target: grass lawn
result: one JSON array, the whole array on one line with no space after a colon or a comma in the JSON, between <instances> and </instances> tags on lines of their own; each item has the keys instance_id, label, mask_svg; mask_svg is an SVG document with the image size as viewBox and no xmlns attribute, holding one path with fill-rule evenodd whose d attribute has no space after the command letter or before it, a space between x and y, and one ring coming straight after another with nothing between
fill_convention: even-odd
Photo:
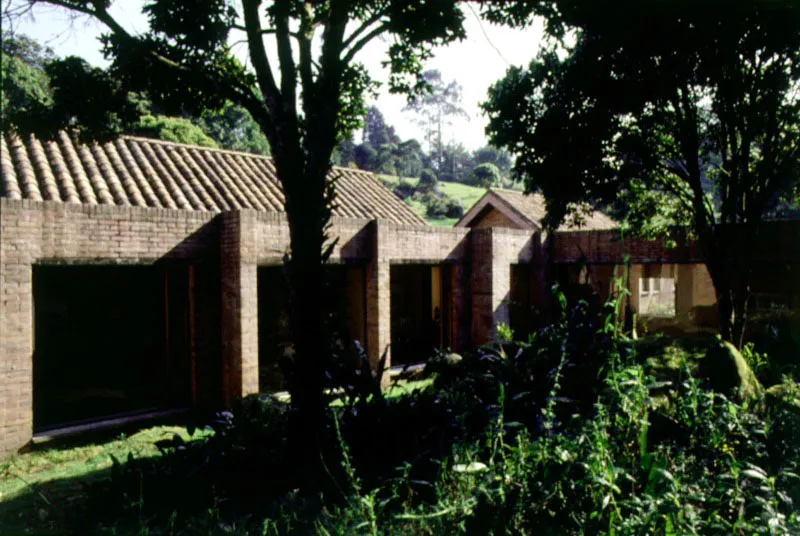
<instances>
[{"instance_id":1,"label":"grass lawn","mask_svg":"<svg viewBox=\"0 0 800 536\"><path fill-rule=\"evenodd\" d=\"M449 197L460 200L465 211L467 211L486 193L486 189L453 182L445 182L443 181L439 183L439 187L442 192Z\"/></svg>"},{"instance_id":2,"label":"grass lawn","mask_svg":"<svg viewBox=\"0 0 800 536\"><path fill-rule=\"evenodd\" d=\"M159 426L143 430L129 436L121 435L116 439L103 443L69 447L58 447L50 448L43 446L38 450L14 456L0 463L0 504L13 498L30 487L35 487L49 481L82 477L109 468L112 462L111 456L124 460L130 455L137 457L151 457L159 455L159 449L154 445L158 441L171 438L177 433L186 440L190 439L185 428L174 426Z\"/></svg>"},{"instance_id":3,"label":"grass lawn","mask_svg":"<svg viewBox=\"0 0 800 536\"><path fill-rule=\"evenodd\" d=\"M138 458L156 457L161 454L155 442L172 438L176 433L188 441L190 437L185 428L176 426L157 426L128 435L122 435L107 441L78 445L42 446L31 452L15 455L0 463L0 534L39 534L57 531L59 517L81 503L85 497L84 485L105 476L112 464L112 456L124 462L130 456ZM34 528L30 523L33 518L37 523Z\"/></svg>"}]
</instances>

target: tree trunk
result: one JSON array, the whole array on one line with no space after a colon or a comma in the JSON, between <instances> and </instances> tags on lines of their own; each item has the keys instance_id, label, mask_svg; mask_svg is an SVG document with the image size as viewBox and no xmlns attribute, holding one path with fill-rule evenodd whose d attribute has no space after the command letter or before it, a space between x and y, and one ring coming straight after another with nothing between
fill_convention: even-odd
<instances>
[{"instance_id":1,"label":"tree trunk","mask_svg":"<svg viewBox=\"0 0 800 536\"><path fill-rule=\"evenodd\" d=\"M321 462L320 449L325 442L326 405L324 392L326 373L329 369L330 344L325 322L327 302L323 297L325 286L324 256L325 228L329 219L325 198L326 165L315 169L307 161L300 148L274 157L284 187L290 232L291 254L287 261L288 281L290 293L290 328L294 345L294 357L287 376L294 416L291 423L291 441L301 467L303 484L308 489L320 489L323 485L324 470Z\"/></svg>"},{"instance_id":2,"label":"tree trunk","mask_svg":"<svg viewBox=\"0 0 800 536\"><path fill-rule=\"evenodd\" d=\"M736 237L726 240L719 236L719 232L715 232L716 243L706 250L706 265L714 285L722 338L730 342L740 349L743 344L747 319L747 305L749 300L751 280L749 255L745 252L741 255L731 255L730 252L739 248L733 242ZM739 237L738 242L747 244L744 248L753 244L743 237Z\"/></svg>"},{"instance_id":3,"label":"tree trunk","mask_svg":"<svg viewBox=\"0 0 800 536\"><path fill-rule=\"evenodd\" d=\"M292 228L292 257L289 263L289 278L292 297L290 324L295 350L293 369L289 386L294 412L292 436L306 470L305 483L310 489L320 489L321 483L319 479L322 474L320 448L324 444L325 416L324 383L328 357L322 295L324 274L321 256L322 242L315 237L312 229L304 222Z\"/></svg>"}]
</instances>

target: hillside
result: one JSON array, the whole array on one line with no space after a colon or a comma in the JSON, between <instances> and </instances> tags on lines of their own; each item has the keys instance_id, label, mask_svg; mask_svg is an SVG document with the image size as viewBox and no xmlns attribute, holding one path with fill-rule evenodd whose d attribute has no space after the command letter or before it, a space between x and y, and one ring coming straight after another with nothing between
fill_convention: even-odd
<instances>
[{"instance_id":1,"label":"hillside","mask_svg":"<svg viewBox=\"0 0 800 536\"><path fill-rule=\"evenodd\" d=\"M448 198L455 199L461 202L465 212L469 210L483 195L487 189L467 185L459 183L439 181L438 186L439 190ZM430 224L435 226L452 227L458 220L458 218L451 218L433 219L426 216L426 209L422 202L414 200L406 201L409 206ZM419 179L413 178L405 178L401 179L395 176L383 175L376 175L383 184L390 189L392 189L399 185L401 180L415 187Z\"/></svg>"}]
</instances>

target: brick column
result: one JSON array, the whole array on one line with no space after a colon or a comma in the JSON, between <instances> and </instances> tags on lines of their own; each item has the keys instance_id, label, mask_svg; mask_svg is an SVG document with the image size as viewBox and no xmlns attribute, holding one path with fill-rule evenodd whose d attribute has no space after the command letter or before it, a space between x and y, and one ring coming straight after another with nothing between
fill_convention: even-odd
<instances>
[{"instance_id":1,"label":"brick column","mask_svg":"<svg viewBox=\"0 0 800 536\"><path fill-rule=\"evenodd\" d=\"M472 342L476 345L482 345L491 341L495 334L495 326L502 322L507 324L509 320L508 303L511 285L511 262L500 234L493 228L480 228L471 231L471 281L472 303Z\"/></svg>"},{"instance_id":2,"label":"brick column","mask_svg":"<svg viewBox=\"0 0 800 536\"><path fill-rule=\"evenodd\" d=\"M222 296L221 305L223 403L229 407L237 397L259 392L258 351L257 243L255 213L249 210L235 210L223 214L220 237L220 273L222 281Z\"/></svg>"},{"instance_id":3,"label":"brick column","mask_svg":"<svg viewBox=\"0 0 800 536\"><path fill-rule=\"evenodd\" d=\"M33 356L34 348L32 264L39 246L40 236L38 214L24 217L21 202L8 202L0 199L0 458L16 451L29 442L33 433Z\"/></svg>"},{"instance_id":4,"label":"brick column","mask_svg":"<svg viewBox=\"0 0 800 536\"><path fill-rule=\"evenodd\" d=\"M376 220L371 223L371 232L372 250L366 273L366 300L367 324L366 351L371 365L375 370L385 350L389 352L386 363L387 370L391 365L391 302L390 279L390 264L386 254L388 229L386 222Z\"/></svg>"},{"instance_id":5,"label":"brick column","mask_svg":"<svg viewBox=\"0 0 800 536\"><path fill-rule=\"evenodd\" d=\"M451 342L454 350L460 353L471 346L471 320L470 265L462 260L452 265L450 286L451 290L451 326Z\"/></svg>"}]
</instances>

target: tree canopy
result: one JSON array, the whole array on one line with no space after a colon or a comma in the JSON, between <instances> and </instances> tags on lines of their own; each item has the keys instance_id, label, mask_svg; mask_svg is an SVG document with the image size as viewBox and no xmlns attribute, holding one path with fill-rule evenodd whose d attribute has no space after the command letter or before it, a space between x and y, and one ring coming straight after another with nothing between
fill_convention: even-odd
<instances>
[{"instance_id":1,"label":"tree canopy","mask_svg":"<svg viewBox=\"0 0 800 536\"><path fill-rule=\"evenodd\" d=\"M206 135L216 141L219 146L226 149L265 155L271 154L269 144L264 134L259 126L245 109L238 105L228 103L221 110L204 112L200 117L193 120L203 131Z\"/></svg>"},{"instance_id":2,"label":"tree canopy","mask_svg":"<svg viewBox=\"0 0 800 536\"><path fill-rule=\"evenodd\" d=\"M163 115L147 96L133 93L129 100L143 113L137 121L123 127L122 132L181 143L211 147L215 147L269 155L269 146L260 128L242 107L227 103L219 112L206 111L200 117L176 116ZM21 122L43 123L48 118L54 104L53 88L51 83L50 64L57 60L55 52L23 34L2 38L2 107L4 114L4 127ZM84 63L81 68L90 69Z\"/></svg>"},{"instance_id":3,"label":"tree canopy","mask_svg":"<svg viewBox=\"0 0 800 536\"><path fill-rule=\"evenodd\" d=\"M387 124L383 115L378 108L374 106L370 106L365 117L363 132L363 141L370 144L374 148L379 148L384 145L389 144L398 144L400 140L393 127Z\"/></svg>"},{"instance_id":4,"label":"tree canopy","mask_svg":"<svg viewBox=\"0 0 800 536\"><path fill-rule=\"evenodd\" d=\"M746 243L756 239L761 219L777 201L796 194L800 178L800 7L791 3L741 2L723 5L715 1L658 3L570 1L554 1L555 10L534 9L547 17L551 43L527 68L512 68L491 90L484 107L491 117L488 130L493 144L505 147L517 155L515 170L526 177L528 190L542 190L547 201L549 223L556 224L582 200L618 206L635 230L647 233L691 222L689 231L699 239L716 290L726 338L740 339L744 324L750 272ZM727 241L722 224L739 224L739 241ZM567 35L574 36L574 44L568 45Z\"/></svg>"},{"instance_id":5,"label":"tree canopy","mask_svg":"<svg viewBox=\"0 0 800 536\"><path fill-rule=\"evenodd\" d=\"M219 147L215 140L211 138L199 127L191 121L185 118L162 116L158 116L147 115L141 117L139 123L135 126L133 133L137 135L159 139L179 143L216 148Z\"/></svg>"},{"instance_id":6,"label":"tree canopy","mask_svg":"<svg viewBox=\"0 0 800 536\"><path fill-rule=\"evenodd\" d=\"M437 156L436 164L437 172L442 173L445 169L444 155L445 145L445 129L454 117L468 117L467 113L461 106L461 99L462 87L455 81L445 82L439 70L428 70L423 73L424 89L420 94L412 97L405 109L418 115L418 122L424 130L429 153Z\"/></svg>"},{"instance_id":7,"label":"tree canopy","mask_svg":"<svg viewBox=\"0 0 800 536\"><path fill-rule=\"evenodd\" d=\"M5 123L7 114L11 113L20 114L35 114L40 103L48 103L52 98L52 91L50 87L49 78L44 70L45 65L55 57L52 50L25 36L20 36L16 38L4 37L2 41L2 47L0 59L2 72L2 95L0 99Z\"/></svg>"},{"instance_id":8,"label":"tree canopy","mask_svg":"<svg viewBox=\"0 0 800 536\"><path fill-rule=\"evenodd\" d=\"M472 185L489 188L498 184L500 180L500 173L496 165L492 163L483 163L476 166L472 172Z\"/></svg>"}]
</instances>

